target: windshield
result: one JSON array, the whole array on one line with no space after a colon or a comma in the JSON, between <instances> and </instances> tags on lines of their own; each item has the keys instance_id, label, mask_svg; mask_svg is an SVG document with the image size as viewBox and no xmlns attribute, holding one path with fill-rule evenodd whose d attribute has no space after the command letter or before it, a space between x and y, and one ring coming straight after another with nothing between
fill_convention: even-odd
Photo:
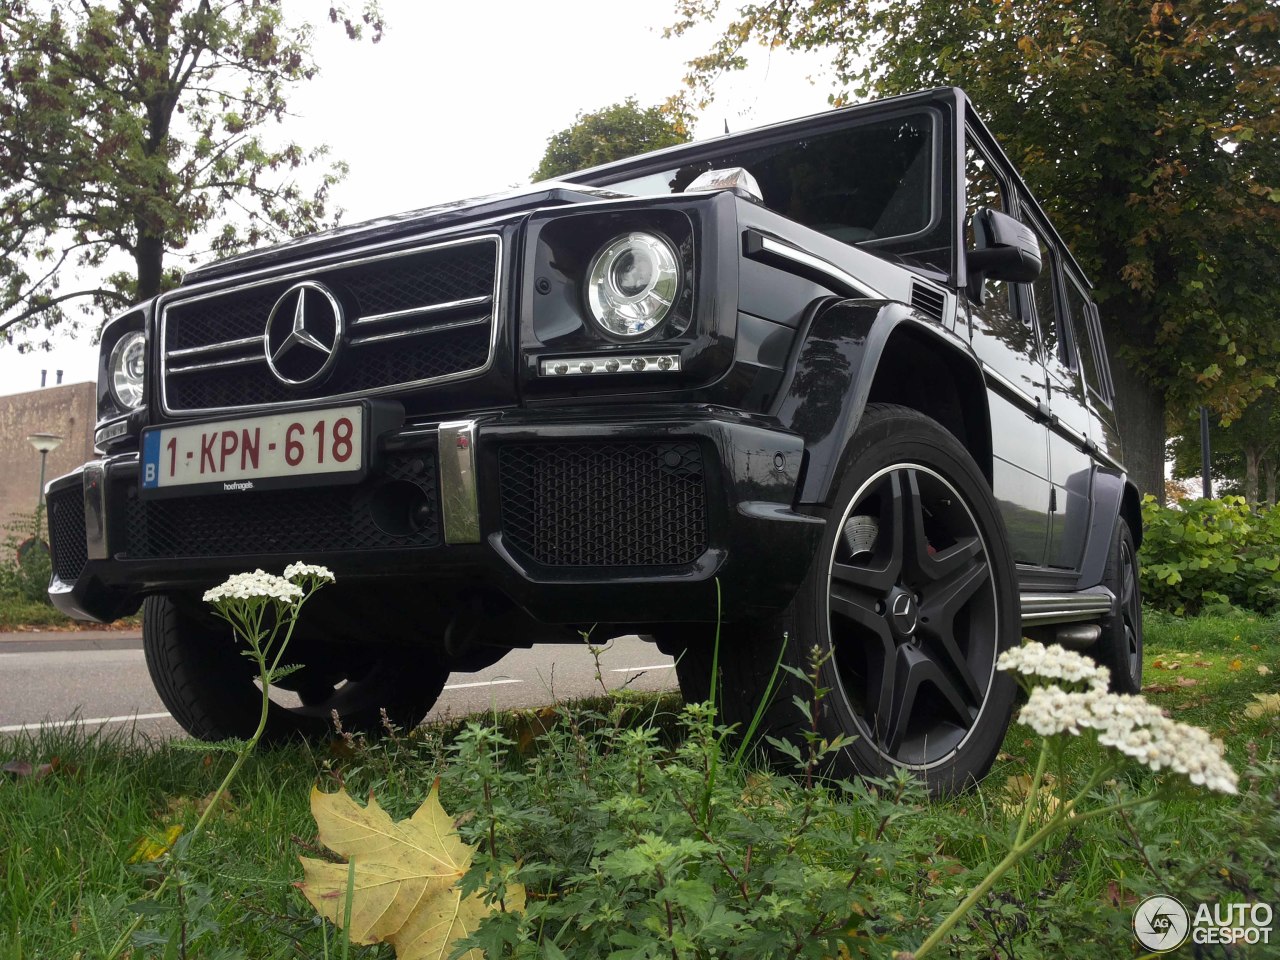
<instances>
[{"instance_id":1,"label":"windshield","mask_svg":"<svg viewBox=\"0 0 1280 960\"><path fill-rule=\"evenodd\" d=\"M936 114L929 110L909 115L860 123L831 132L727 152L702 160L638 177L609 181L609 188L638 196L680 193L704 170L743 166L758 180L766 207L848 244L924 262L945 271L950 269L950 252L937 189L939 157Z\"/></svg>"}]
</instances>

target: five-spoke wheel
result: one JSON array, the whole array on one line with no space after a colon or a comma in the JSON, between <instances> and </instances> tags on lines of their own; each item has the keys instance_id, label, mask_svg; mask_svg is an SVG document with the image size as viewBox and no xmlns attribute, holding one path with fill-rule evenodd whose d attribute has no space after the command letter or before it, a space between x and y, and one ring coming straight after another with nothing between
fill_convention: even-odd
<instances>
[{"instance_id":1,"label":"five-spoke wheel","mask_svg":"<svg viewBox=\"0 0 1280 960\"><path fill-rule=\"evenodd\" d=\"M821 664L817 687L826 689L813 721L822 737L844 736L848 743L828 772L838 775L883 775L907 767L940 794L979 780L992 763L1009 722L1015 688L1010 678L995 671L996 657L1021 636L1014 566L988 480L962 445L935 421L906 407L870 405L848 447L847 469L833 495L824 536L802 585L786 612L766 624L728 626L722 633L720 699L725 720L746 725L764 696L770 696L765 720L772 735L797 739L810 727L792 698L812 701L815 691L786 671L780 689L769 691L769 680L781 649L784 664L805 671L816 655ZM696 669L684 668L680 681L694 687ZM691 665L707 662L692 650Z\"/></svg>"},{"instance_id":2,"label":"five-spoke wheel","mask_svg":"<svg viewBox=\"0 0 1280 960\"><path fill-rule=\"evenodd\" d=\"M828 627L841 691L863 735L889 762L923 768L955 753L979 719L991 680L996 652L997 603L987 548L969 506L951 483L936 471L919 463L899 463L884 467L861 485L842 520L830 564Z\"/></svg>"}]
</instances>

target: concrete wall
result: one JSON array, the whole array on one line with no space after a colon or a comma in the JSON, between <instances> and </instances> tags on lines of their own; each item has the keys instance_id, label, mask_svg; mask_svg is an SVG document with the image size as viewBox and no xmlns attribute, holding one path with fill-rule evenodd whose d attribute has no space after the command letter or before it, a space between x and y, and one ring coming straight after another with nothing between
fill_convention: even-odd
<instances>
[{"instance_id":1,"label":"concrete wall","mask_svg":"<svg viewBox=\"0 0 1280 960\"><path fill-rule=\"evenodd\" d=\"M51 433L63 437L61 445L47 456L46 481L68 472L93 457L93 432L96 416L96 385L86 382L48 387L25 393L0 397L0 540L33 515L36 508L41 456L26 439L32 433Z\"/></svg>"}]
</instances>

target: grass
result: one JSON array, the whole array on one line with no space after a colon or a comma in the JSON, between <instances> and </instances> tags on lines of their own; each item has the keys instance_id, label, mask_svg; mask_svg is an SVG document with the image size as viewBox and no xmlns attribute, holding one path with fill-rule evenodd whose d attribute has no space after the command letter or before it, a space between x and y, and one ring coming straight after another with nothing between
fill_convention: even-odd
<instances>
[{"instance_id":1,"label":"grass","mask_svg":"<svg viewBox=\"0 0 1280 960\"><path fill-rule=\"evenodd\" d=\"M989 944L1019 925L1051 927L1061 918L1071 918L1080 902L1116 905L1110 930L1098 931L1091 924L1107 911L1087 910L1090 923L1070 931L1069 939L1080 944L1096 937L1098 956L1128 955L1125 930L1134 904L1150 893L1170 893L1191 904L1218 900L1280 902L1280 866L1275 845L1280 824L1259 822L1274 811L1280 792L1280 770L1274 767L1259 779L1244 774L1260 764L1280 762L1280 715L1249 717L1244 712L1259 696L1280 692L1280 620L1242 614L1183 619L1149 610L1145 616L1144 694L1178 721L1206 728L1225 743L1228 759L1241 774L1241 798L1201 792L1183 792L1156 807L1147 807L1121 818L1090 821L1022 866L1016 880L1006 884L999 906L985 918ZM961 814L938 850L972 866L999 856L992 840L1008 827L1015 803L1023 797L1039 741L1015 724L1007 737L996 765L979 789L941 806L935 815ZM1069 780L1081 781L1101 758L1102 748L1081 743L1074 752ZM1143 793L1151 789L1157 776L1137 767L1120 788ZM1246 949L1231 956L1252 956Z\"/></svg>"},{"instance_id":2,"label":"grass","mask_svg":"<svg viewBox=\"0 0 1280 960\"><path fill-rule=\"evenodd\" d=\"M48 730L37 734L0 735L0 761L29 761L31 775L0 773L0 960L51 957L100 956L132 918L129 908L154 881L145 868L127 862L138 841L176 823L190 827L232 758L225 754L146 740L127 731L106 734ZM1278 839L1277 825L1260 823L1280 787L1280 776L1269 775L1239 799L1192 793L1125 819L1097 819L1063 835L1007 878L961 936L969 955L1023 956L1029 928L1050 956L1053 937L1072 945L1094 943L1096 956L1130 955L1126 930L1134 900L1160 889L1210 901L1223 895L1280 903L1280 865L1262 845ZM211 900L198 919L216 925L192 956L212 956L219 945L255 959L335 956L335 939L292 885L302 876L297 860L316 836L306 800L312 782L342 783L358 798L372 788L393 815L408 815L443 771L448 808L448 746L460 726L455 722L372 746L343 740L260 752L246 766L228 805L189 859L190 897L206 887ZM1244 711L1257 694L1273 693L1280 682L1280 621L1237 615L1181 620L1153 613L1148 616L1146 683L1151 697L1183 721L1205 726L1226 741L1232 763L1243 772L1253 761L1279 760L1280 716L1246 717ZM979 788L948 802L917 808L894 825L935 851L929 862L886 863L902 875L901 898L886 906L908 926L928 924L939 899L954 898L949 885L999 858L1018 813L1018 784L1038 743L1015 725L993 772ZM665 723L679 707L678 698L633 696L621 707L623 725L654 717ZM504 716L508 735L526 746L557 714ZM389 947L352 949L364 959L392 957ZM1144 789L1152 775L1137 774L1115 789ZM1084 770L1094 759L1082 748L1073 763Z\"/></svg>"},{"instance_id":3,"label":"grass","mask_svg":"<svg viewBox=\"0 0 1280 960\"><path fill-rule=\"evenodd\" d=\"M108 625L78 621L67 617L48 603L28 600L11 596L0 596L0 632L20 631L25 632L34 629L57 630L104 629L135 627L140 623L140 616L129 617Z\"/></svg>"}]
</instances>

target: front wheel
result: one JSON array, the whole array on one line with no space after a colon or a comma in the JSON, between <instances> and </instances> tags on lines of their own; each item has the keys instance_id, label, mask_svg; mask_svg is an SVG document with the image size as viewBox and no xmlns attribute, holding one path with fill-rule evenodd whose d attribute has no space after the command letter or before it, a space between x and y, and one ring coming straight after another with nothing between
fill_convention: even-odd
<instances>
[{"instance_id":1,"label":"front wheel","mask_svg":"<svg viewBox=\"0 0 1280 960\"><path fill-rule=\"evenodd\" d=\"M277 742L296 736L317 737L333 731L333 715L337 715L345 731L376 735L383 730L382 710L399 729L416 728L435 703L450 673L426 651L407 647L341 648L312 646L296 635L285 658L288 663L303 663L302 668L283 679L280 688L287 693L270 704L264 739ZM178 723L195 738L211 741L251 737L259 721L262 701L253 661L241 655L244 646L232 636L231 627L198 607L164 595L146 599L143 614L143 646L148 669L160 698Z\"/></svg>"},{"instance_id":2,"label":"front wheel","mask_svg":"<svg viewBox=\"0 0 1280 960\"><path fill-rule=\"evenodd\" d=\"M989 483L963 446L935 421L905 407L870 405L850 445L850 463L834 499L825 534L801 588L784 614L765 626L730 632L735 643L723 643L725 719L738 722L754 713L776 661L807 671L816 658L818 687L828 688L814 723L818 736L851 738L830 774L883 776L905 767L937 794L957 790L980 779L991 766L1009 724L1015 689L1012 679L994 669L999 653L1019 641L1020 627L1014 566ZM813 699L813 691L784 670L765 717L771 732L795 739L807 724L792 698Z\"/></svg>"}]
</instances>

